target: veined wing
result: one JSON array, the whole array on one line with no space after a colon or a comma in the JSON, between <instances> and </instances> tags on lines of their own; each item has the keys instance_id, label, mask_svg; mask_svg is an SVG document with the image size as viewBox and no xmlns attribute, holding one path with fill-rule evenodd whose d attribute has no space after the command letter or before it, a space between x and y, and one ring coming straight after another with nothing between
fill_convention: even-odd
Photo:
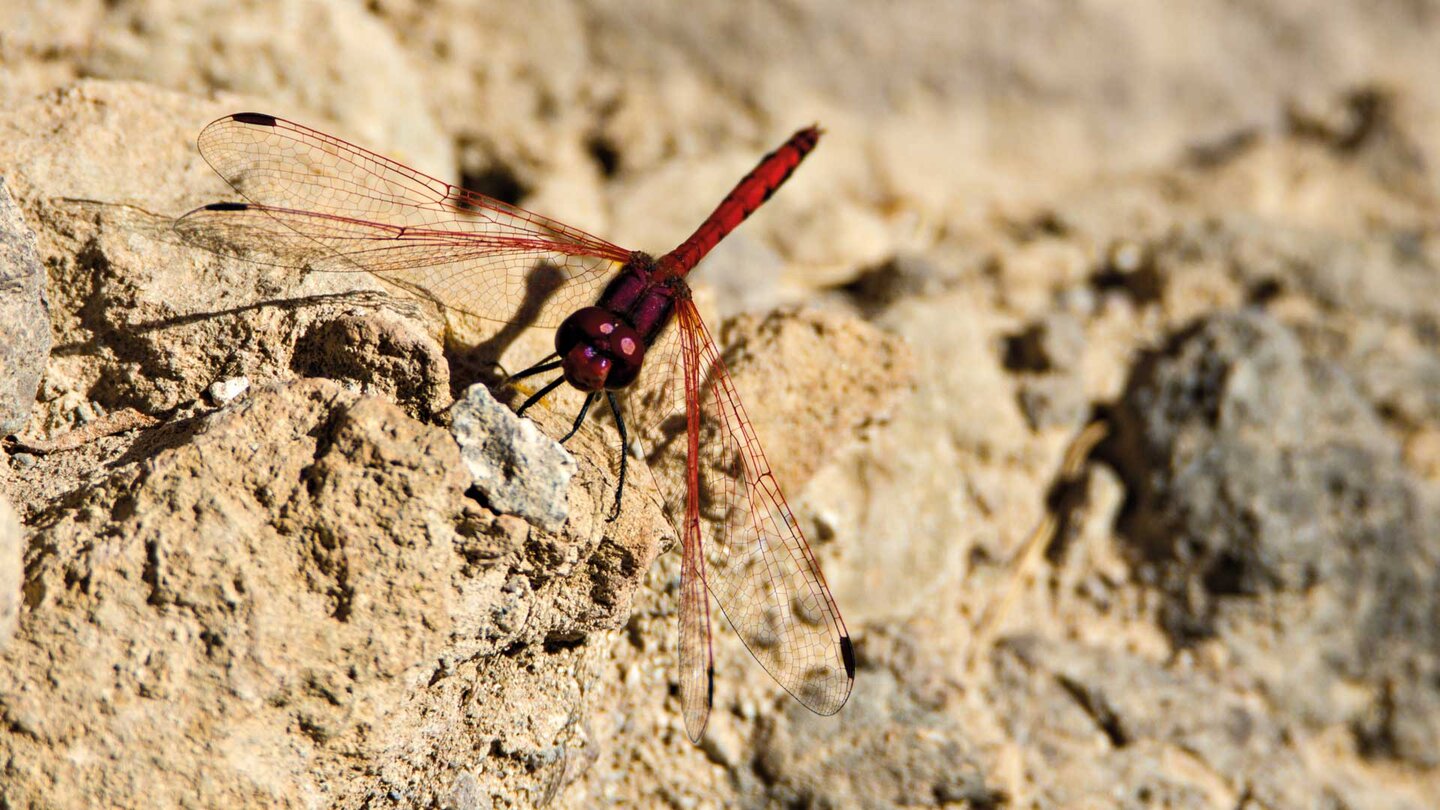
<instances>
[{"instance_id":1,"label":"veined wing","mask_svg":"<svg viewBox=\"0 0 1440 810\"><path fill-rule=\"evenodd\" d=\"M342 140L283 119L256 113L239 113L209 124L197 139L202 157L251 204L222 203L194 210L177 221L176 228L189 242L256 261L328 271L366 271L431 297L444 306L491 320L553 326L576 308L588 304L630 252L584 232L486 196L464 190Z\"/></svg>"},{"instance_id":2,"label":"veined wing","mask_svg":"<svg viewBox=\"0 0 1440 810\"><path fill-rule=\"evenodd\" d=\"M692 301L680 299L671 329L677 349L646 360L661 363L650 371L670 384L649 383L644 400L631 409L657 407L670 416L649 421L647 460L664 499L666 511L683 543L680 684L688 734L698 741L712 702L711 667L708 627L708 602L695 584L701 579L755 659L801 703L821 715L835 714L847 700L853 684L855 664L852 642L814 557L777 484L719 353Z\"/></svg>"}]
</instances>

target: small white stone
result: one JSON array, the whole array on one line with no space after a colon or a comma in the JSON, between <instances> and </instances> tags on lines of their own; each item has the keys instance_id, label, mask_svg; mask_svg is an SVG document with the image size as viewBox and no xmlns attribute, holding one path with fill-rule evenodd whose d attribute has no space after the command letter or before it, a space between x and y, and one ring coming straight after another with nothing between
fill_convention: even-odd
<instances>
[{"instance_id":1,"label":"small white stone","mask_svg":"<svg viewBox=\"0 0 1440 810\"><path fill-rule=\"evenodd\" d=\"M229 378L213 383L208 389L208 395L214 404L223 405L245 393L251 384L247 376Z\"/></svg>"},{"instance_id":2,"label":"small white stone","mask_svg":"<svg viewBox=\"0 0 1440 810\"><path fill-rule=\"evenodd\" d=\"M1142 247L1134 242L1124 241L1117 245L1112 252L1111 261L1115 268L1121 272L1128 273L1134 272L1140 268L1144 258L1144 251Z\"/></svg>"}]
</instances>

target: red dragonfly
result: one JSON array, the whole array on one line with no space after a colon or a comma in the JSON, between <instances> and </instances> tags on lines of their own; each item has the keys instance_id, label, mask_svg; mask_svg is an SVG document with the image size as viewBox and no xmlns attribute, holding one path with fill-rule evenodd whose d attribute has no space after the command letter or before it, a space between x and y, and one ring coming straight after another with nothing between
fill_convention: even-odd
<instances>
[{"instance_id":1,"label":"red dragonfly","mask_svg":"<svg viewBox=\"0 0 1440 810\"><path fill-rule=\"evenodd\" d=\"M679 647L680 691L687 733L698 742L709 718L714 692L708 589L750 652L775 680L812 711L829 716L844 706L853 685L855 661L851 640L830 591L773 474L684 278L707 253L775 191L819 141L819 129L804 128L759 162L687 240L661 258L629 250L521 208L460 188L321 132L267 114L237 113L210 123L197 138L202 157L249 203L216 203L191 211L175 224L186 240L260 261L321 271L368 272L459 312L501 323L556 327L555 353L510 379L556 370L559 375L522 404L521 412L566 381L586 396L568 440L602 393L614 416L622 444L613 517L618 514L626 467L627 423L646 439L647 461L683 548Z\"/></svg>"}]
</instances>

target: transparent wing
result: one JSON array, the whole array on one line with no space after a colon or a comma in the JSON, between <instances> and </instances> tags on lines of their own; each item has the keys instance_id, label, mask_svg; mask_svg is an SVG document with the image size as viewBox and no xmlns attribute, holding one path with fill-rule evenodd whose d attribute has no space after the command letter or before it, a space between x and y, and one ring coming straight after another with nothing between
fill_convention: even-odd
<instances>
[{"instance_id":1,"label":"transparent wing","mask_svg":"<svg viewBox=\"0 0 1440 810\"><path fill-rule=\"evenodd\" d=\"M680 676L679 680L683 714L688 736L697 743L701 738L713 703L713 654L711 644L709 602L705 587L704 563L696 537L684 543L684 555L682 564L679 657Z\"/></svg>"},{"instance_id":2,"label":"transparent wing","mask_svg":"<svg viewBox=\"0 0 1440 810\"><path fill-rule=\"evenodd\" d=\"M708 601L690 596L693 581L701 579L755 659L788 691L809 709L826 716L841 709L853 685L855 662L850 638L816 561L777 484L722 360L692 301L679 300L671 330L673 350L646 357L648 378L627 401L627 410L638 416L653 408L654 416L644 416L647 460L675 531L685 545L682 571L681 690L688 730L697 739L708 714L710 692L697 688L710 679L709 639L693 629L707 626Z\"/></svg>"},{"instance_id":3,"label":"transparent wing","mask_svg":"<svg viewBox=\"0 0 1440 810\"><path fill-rule=\"evenodd\" d=\"M330 271L365 271L428 296L444 306L493 321L553 326L575 309L590 303L630 252L561 223L444 182L339 139L280 118L255 113L240 113L219 119L206 127L197 140L203 158L252 205L224 203L196 209L177 221L176 228L191 244L265 263Z\"/></svg>"}]
</instances>

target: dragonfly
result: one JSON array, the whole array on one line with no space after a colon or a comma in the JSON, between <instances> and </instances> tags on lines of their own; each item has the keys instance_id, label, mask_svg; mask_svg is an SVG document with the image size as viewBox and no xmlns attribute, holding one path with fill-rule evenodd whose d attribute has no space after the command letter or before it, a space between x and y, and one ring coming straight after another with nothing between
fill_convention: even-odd
<instances>
[{"instance_id":1,"label":"dragonfly","mask_svg":"<svg viewBox=\"0 0 1440 810\"><path fill-rule=\"evenodd\" d=\"M736 185L688 239L663 256L632 251L520 207L453 185L333 136L275 116L245 111L207 124L197 139L200 154L246 202L220 202L198 208L177 219L174 227L187 242L257 261L312 271L367 273L461 313L500 324L555 328L554 352L509 379L554 372L557 376L524 401L520 414L564 383L584 394L583 404L565 441L579 429L593 403L605 399L620 437L619 472L611 518L619 514L631 431L635 432L681 549L678 688L687 735L699 743L713 708L715 692L710 597L758 663L800 703L822 716L837 713L849 698L855 675L854 647L833 596L772 471L719 351L699 313L686 278L706 254L772 195L819 142L819 128L803 128L765 157Z\"/></svg>"}]
</instances>

